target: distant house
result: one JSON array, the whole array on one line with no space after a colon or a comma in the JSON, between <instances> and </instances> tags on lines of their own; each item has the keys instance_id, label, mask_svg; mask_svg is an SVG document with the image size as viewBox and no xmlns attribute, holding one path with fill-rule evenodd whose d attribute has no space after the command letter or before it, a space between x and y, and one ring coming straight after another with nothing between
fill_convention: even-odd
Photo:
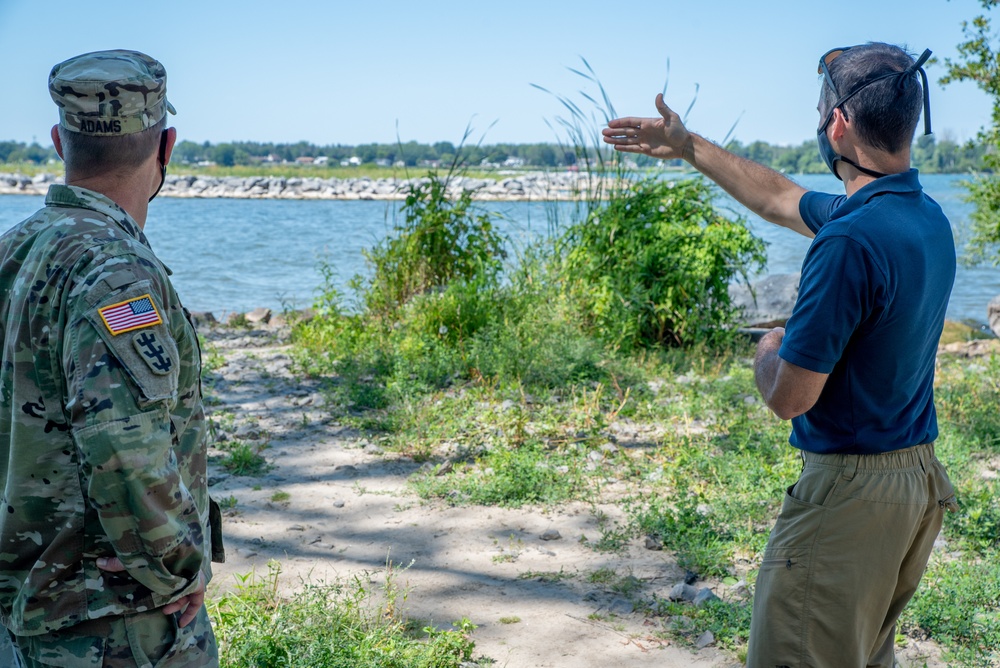
<instances>
[{"instance_id":1,"label":"distant house","mask_svg":"<svg viewBox=\"0 0 1000 668\"><path fill-rule=\"evenodd\" d=\"M503 167L518 168L523 167L527 163L523 158L511 156L505 159L503 163Z\"/></svg>"},{"instance_id":2,"label":"distant house","mask_svg":"<svg viewBox=\"0 0 1000 668\"><path fill-rule=\"evenodd\" d=\"M314 164L318 166L322 166L328 164L329 160L329 156L319 156L315 158Z\"/></svg>"},{"instance_id":3,"label":"distant house","mask_svg":"<svg viewBox=\"0 0 1000 668\"><path fill-rule=\"evenodd\" d=\"M358 157L356 156L352 156L352 157L348 159L348 164L352 166L359 166L362 164L362 160Z\"/></svg>"},{"instance_id":4,"label":"distant house","mask_svg":"<svg viewBox=\"0 0 1000 668\"><path fill-rule=\"evenodd\" d=\"M313 157L307 156L301 156L295 159L296 164L306 165L310 165L314 164L315 160Z\"/></svg>"},{"instance_id":5,"label":"distant house","mask_svg":"<svg viewBox=\"0 0 1000 668\"><path fill-rule=\"evenodd\" d=\"M391 164L389 160L384 158L379 158L381 159L376 159L375 164L380 167L389 167Z\"/></svg>"}]
</instances>

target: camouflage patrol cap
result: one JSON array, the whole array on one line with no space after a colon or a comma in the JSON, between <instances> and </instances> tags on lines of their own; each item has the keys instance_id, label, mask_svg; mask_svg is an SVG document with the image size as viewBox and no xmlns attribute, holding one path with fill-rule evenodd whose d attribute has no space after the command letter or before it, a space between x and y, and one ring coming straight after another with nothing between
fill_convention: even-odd
<instances>
[{"instance_id":1,"label":"camouflage patrol cap","mask_svg":"<svg viewBox=\"0 0 1000 668\"><path fill-rule=\"evenodd\" d=\"M119 136L140 132L158 123L168 111L175 115L175 110L166 97L166 71L160 62L140 52L125 50L109 50L88 53L72 58L54 66L49 76L49 92L60 111L60 125L73 132L97 136Z\"/></svg>"}]
</instances>

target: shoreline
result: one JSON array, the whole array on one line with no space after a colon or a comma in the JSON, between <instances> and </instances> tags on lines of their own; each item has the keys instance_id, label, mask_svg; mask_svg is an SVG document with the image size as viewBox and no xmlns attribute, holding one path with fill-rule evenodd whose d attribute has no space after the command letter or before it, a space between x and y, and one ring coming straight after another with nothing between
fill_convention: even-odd
<instances>
[{"instance_id":1,"label":"shoreline","mask_svg":"<svg viewBox=\"0 0 1000 668\"><path fill-rule=\"evenodd\" d=\"M430 182L427 176L406 179L359 177L354 178L248 177L220 177L168 174L158 196L194 199L324 200L403 200L415 186ZM573 172L529 172L496 180L455 175L448 181L448 197L456 198L466 191L471 191L476 201L572 201L583 197L596 180L585 173ZM63 177L45 173L31 177L21 174L0 173L0 194L44 196L51 184L63 183Z\"/></svg>"}]
</instances>

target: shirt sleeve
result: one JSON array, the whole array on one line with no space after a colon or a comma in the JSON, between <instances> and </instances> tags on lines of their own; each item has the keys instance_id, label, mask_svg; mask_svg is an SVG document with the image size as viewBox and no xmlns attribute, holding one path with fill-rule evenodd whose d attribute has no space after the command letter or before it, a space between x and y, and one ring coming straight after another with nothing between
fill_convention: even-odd
<instances>
[{"instance_id":1,"label":"shirt sleeve","mask_svg":"<svg viewBox=\"0 0 1000 668\"><path fill-rule=\"evenodd\" d=\"M800 198L799 207L801 216L807 227L815 233L830 219L834 211L842 205L847 199L846 195L834 195L812 191L808 191Z\"/></svg>"},{"instance_id":2,"label":"shirt sleeve","mask_svg":"<svg viewBox=\"0 0 1000 668\"><path fill-rule=\"evenodd\" d=\"M164 301L170 297L157 273L145 264L120 257L91 271L70 297L63 356L73 436L80 457L84 489L114 550L121 560L130 576L151 590L164 603L196 587L204 558L204 530L197 506L181 474L173 447L175 430L170 416L178 400L178 370L181 362Z\"/></svg>"},{"instance_id":3,"label":"shirt sleeve","mask_svg":"<svg viewBox=\"0 0 1000 668\"><path fill-rule=\"evenodd\" d=\"M803 262L799 295L788 323L779 354L785 361L814 372L828 374L832 372L857 328L872 312L875 299L882 289L884 279L864 247L856 241L843 236L818 237L810 247Z\"/></svg>"}]
</instances>

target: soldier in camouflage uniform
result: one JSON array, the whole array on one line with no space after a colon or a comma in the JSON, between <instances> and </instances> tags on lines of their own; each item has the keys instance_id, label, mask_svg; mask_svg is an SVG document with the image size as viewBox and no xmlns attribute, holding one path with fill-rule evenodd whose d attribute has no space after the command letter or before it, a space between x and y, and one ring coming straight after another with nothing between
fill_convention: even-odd
<instances>
[{"instance_id":1,"label":"soldier in camouflage uniform","mask_svg":"<svg viewBox=\"0 0 1000 668\"><path fill-rule=\"evenodd\" d=\"M50 188L44 208L0 237L0 449L0 615L24 665L68 668L110 666L217 666L217 647L203 602L213 556L222 559L217 507L209 501L206 476L205 422L200 383L201 361L195 330L168 277L170 272L154 255L143 232L148 203L161 187L177 131L166 127L166 74L159 61L132 51L104 51L79 56L53 67L48 86L61 114L51 136L66 165L66 184Z\"/></svg>"}]
</instances>

